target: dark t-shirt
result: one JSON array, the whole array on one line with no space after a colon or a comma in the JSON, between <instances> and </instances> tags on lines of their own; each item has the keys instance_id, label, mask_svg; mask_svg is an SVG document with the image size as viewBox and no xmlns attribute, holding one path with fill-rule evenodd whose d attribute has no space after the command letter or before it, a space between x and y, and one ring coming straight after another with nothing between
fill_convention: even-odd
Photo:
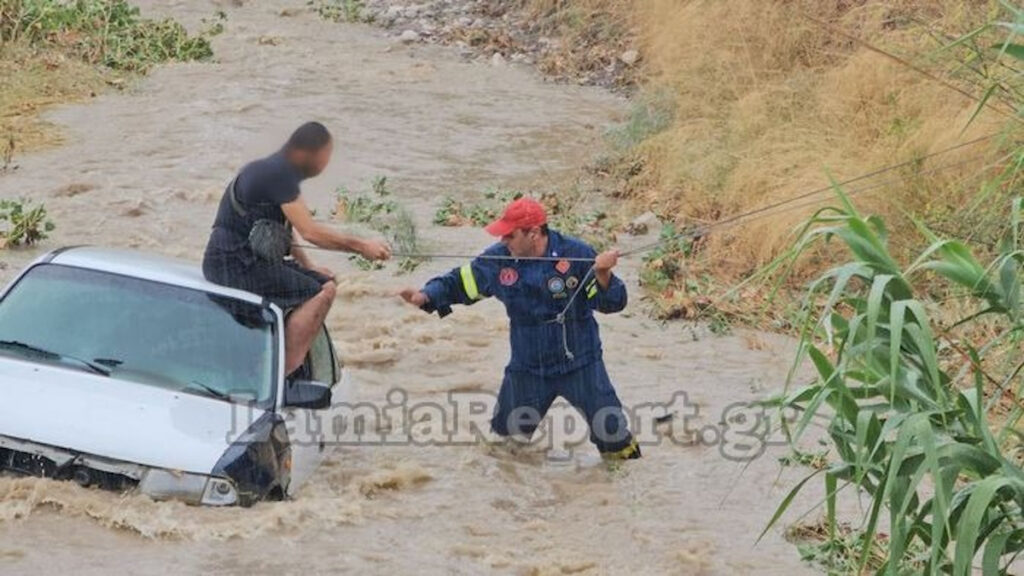
<instances>
[{"instance_id":1,"label":"dark t-shirt","mask_svg":"<svg viewBox=\"0 0 1024 576\"><path fill-rule=\"evenodd\" d=\"M235 181L235 194L247 213L244 217L232 207L230 196L230 185L221 200L206 251L207 257L232 255L248 262L253 256L248 246L248 236L255 222L261 219L268 219L285 224L286 218L280 206L295 200L300 194L299 184L304 178L301 172L287 161L282 151L247 164L239 173Z\"/></svg>"}]
</instances>

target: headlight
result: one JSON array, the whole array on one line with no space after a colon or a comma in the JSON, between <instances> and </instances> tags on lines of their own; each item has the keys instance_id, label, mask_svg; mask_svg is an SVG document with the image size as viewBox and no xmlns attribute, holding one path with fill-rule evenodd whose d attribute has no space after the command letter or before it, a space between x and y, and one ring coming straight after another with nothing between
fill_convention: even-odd
<instances>
[{"instance_id":1,"label":"headlight","mask_svg":"<svg viewBox=\"0 0 1024 576\"><path fill-rule=\"evenodd\" d=\"M238 494L233 482L227 479L211 477L207 482L205 491L202 500L202 504L214 506L224 506L233 505L238 502Z\"/></svg>"},{"instance_id":2,"label":"headlight","mask_svg":"<svg viewBox=\"0 0 1024 576\"><path fill-rule=\"evenodd\" d=\"M157 500L178 500L193 504L200 504L216 506L223 506L236 504L238 500L237 490L230 480L203 475L186 473L179 473L161 469L149 469L140 481L139 488L141 492Z\"/></svg>"}]
</instances>

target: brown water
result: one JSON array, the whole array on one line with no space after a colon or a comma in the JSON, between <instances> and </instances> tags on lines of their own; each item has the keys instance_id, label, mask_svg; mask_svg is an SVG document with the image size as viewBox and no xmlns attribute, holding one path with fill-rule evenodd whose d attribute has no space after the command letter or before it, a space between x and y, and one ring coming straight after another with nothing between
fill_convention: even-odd
<instances>
[{"instance_id":1,"label":"brown water","mask_svg":"<svg viewBox=\"0 0 1024 576\"><path fill-rule=\"evenodd\" d=\"M334 185L365 189L371 176L386 174L399 200L414 211L430 247L447 251L479 251L489 242L481 230L436 228L428 225L441 196L478 194L484 187L563 179L599 148L602 131L627 107L625 102L602 91L544 83L529 70L462 63L447 49L395 45L373 29L323 22L303 11L282 17L282 8L303 8L298 2L144 2L147 13L173 15L193 25L219 7L228 10L228 29L215 43L217 63L164 66L127 94L112 94L51 114L69 136L69 145L20 159L20 170L0 177L0 198L25 196L45 202L59 228L39 250L4 252L4 282L29 260L55 246L83 243L135 247L199 261L221 190L241 163L271 151L296 124L313 117L329 124L340 145L328 172L303 187L311 204L326 215ZM645 458L612 471L594 463L593 447L583 444L568 461L548 458L540 448L514 453L488 446L358 446L338 448L295 501L258 505L251 509L201 509L105 493L36 479L0 479L0 573L156 574L343 573L680 574L811 573L776 528L755 548L756 537L802 470L779 470L777 447L748 465L725 459L714 445L665 443L645 448ZM390 388L401 385L413 401L443 400L448 391L495 391L507 356L507 325L500 304L486 302L441 321L400 304L392 293L400 286L417 283L460 262L430 262L411 277L357 271L343 256L316 255L344 278L328 325L355 375L358 399L382 405ZM625 404L668 400L679 390L700 406L700 426L717 424L726 406L762 397L782 385L792 348L786 339L750 334L718 338L685 324L661 325L644 317L630 260L623 269L635 297L627 313L602 319L607 365Z\"/></svg>"}]
</instances>

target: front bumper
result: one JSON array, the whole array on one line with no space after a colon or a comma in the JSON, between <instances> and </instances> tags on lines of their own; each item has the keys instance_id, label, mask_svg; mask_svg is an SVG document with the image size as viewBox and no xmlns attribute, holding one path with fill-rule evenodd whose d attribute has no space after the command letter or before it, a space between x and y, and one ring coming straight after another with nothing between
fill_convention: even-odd
<instances>
[{"instance_id":1,"label":"front bumper","mask_svg":"<svg viewBox=\"0 0 1024 576\"><path fill-rule=\"evenodd\" d=\"M108 490L125 493L136 490L157 500L177 500L196 505L227 506L239 504L239 495L235 482L228 478L180 472L114 460L0 435L0 470L17 474L73 481L84 487L97 487Z\"/></svg>"}]
</instances>

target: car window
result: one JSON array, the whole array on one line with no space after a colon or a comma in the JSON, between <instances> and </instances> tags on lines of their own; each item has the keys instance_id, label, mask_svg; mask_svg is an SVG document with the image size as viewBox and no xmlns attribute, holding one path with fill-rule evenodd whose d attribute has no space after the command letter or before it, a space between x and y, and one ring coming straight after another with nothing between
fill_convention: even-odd
<instances>
[{"instance_id":1,"label":"car window","mask_svg":"<svg viewBox=\"0 0 1024 576\"><path fill-rule=\"evenodd\" d=\"M331 385L334 385L334 361L329 340L329 335L326 329L322 329L312 345L309 354L312 380Z\"/></svg>"},{"instance_id":2,"label":"car window","mask_svg":"<svg viewBox=\"0 0 1024 576\"><path fill-rule=\"evenodd\" d=\"M259 305L213 295L202 291L96 271L52 264L37 266L30 270L0 302L0 341L16 341L111 368L111 377L204 395L232 394L264 403L273 399L273 324ZM16 349L6 349L3 354L15 354Z\"/></svg>"}]
</instances>

